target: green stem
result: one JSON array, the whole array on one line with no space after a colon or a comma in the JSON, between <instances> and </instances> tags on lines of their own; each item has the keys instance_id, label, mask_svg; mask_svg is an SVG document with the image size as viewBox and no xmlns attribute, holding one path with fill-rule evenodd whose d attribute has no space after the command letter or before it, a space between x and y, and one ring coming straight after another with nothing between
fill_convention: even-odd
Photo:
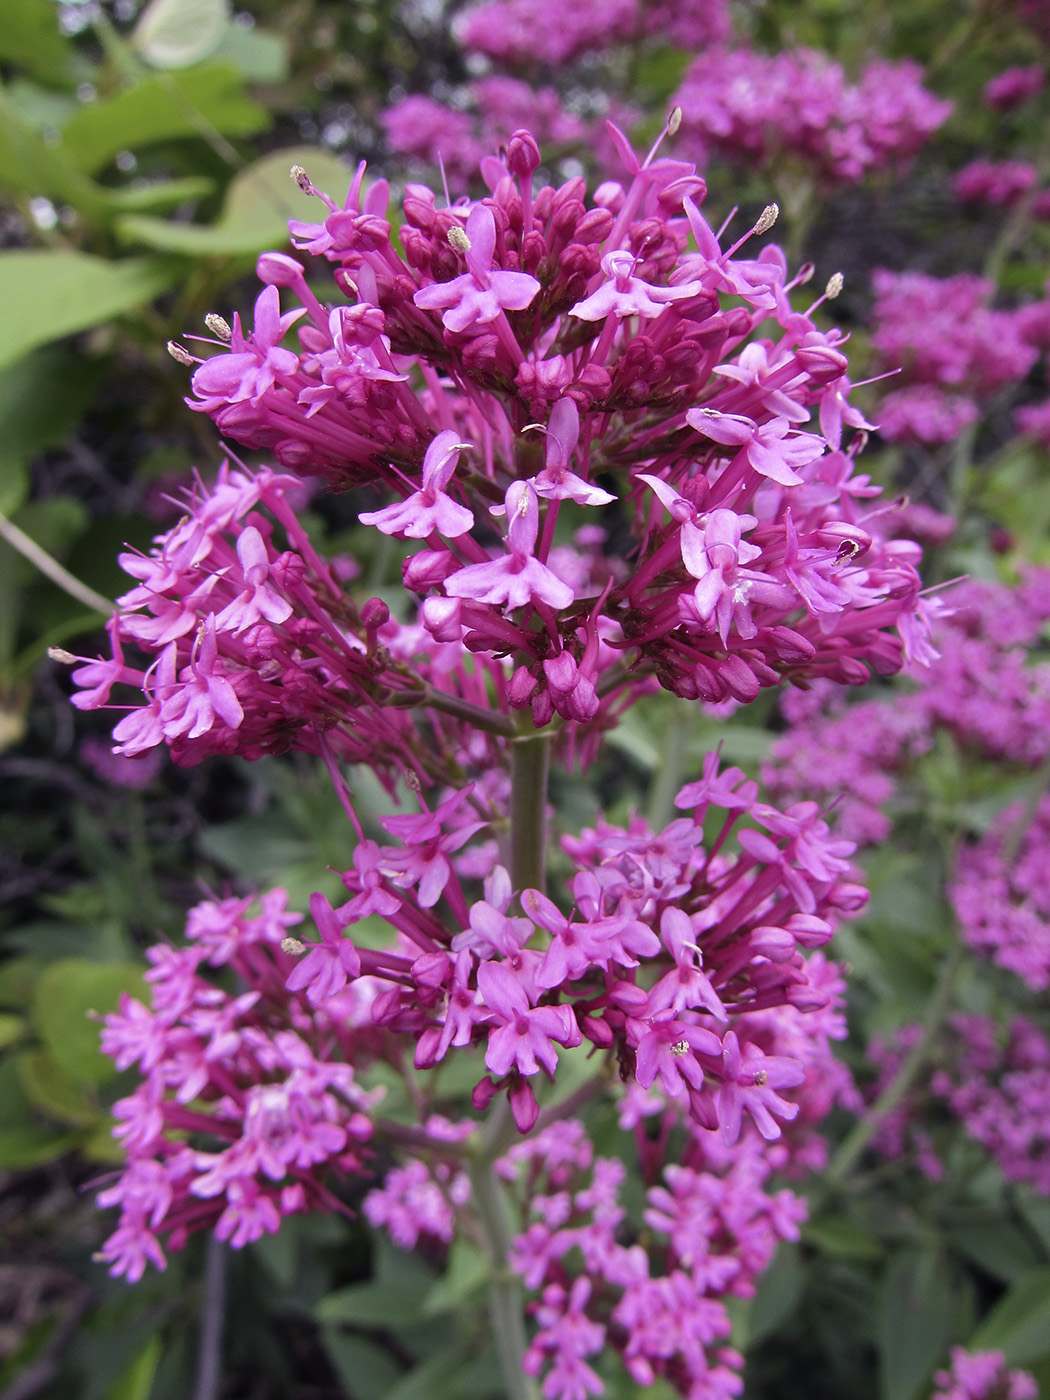
<instances>
[{"instance_id":1,"label":"green stem","mask_svg":"<svg viewBox=\"0 0 1050 1400\"><path fill-rule=\"evenodd\" d=\"M71 574L58 561L0 512L0 537L32 564L44 575L75 600L105 617L113 613L115 604Z\"/></svg>"},{"instance_id":2,"label":"green stem","mask_svg":"<svg viewBox=\"0 0 1050 1400\"><path fill-rule=\"evenodd\" d=\"M921 1037L908 1054L892 1080L883 1091L864 1118L857 1123L840 1146L826 1172L826 1181L840 1186L851 1174L881 1124L902 1102L917 1080L927 1061L930 1051L948 1015L958 975L964 959L963 946L957 942L944 960L923 1024Z\"/></svg>"},{"instance_id":3,"label":"green stem","mask_svg":"<svg viewBox=\"0 0 1050 1400\"><path fill-rule=\"evenodd\" d=\"M510 875L513 888L517 891L528 888L545 889L546 806L551 734L533 731L519 736L511 741Z\"/></svg>"},{"instance_id":4,"label":"green stem","mask_svg":"<svg viewBox=\"0 0 1050 1400\"><path fill-rule=\"evenodd\" d=\"M695 714L687 714L684 705L675 703L667 720L659 765L650 791L648 821L654 831L662 831L674 814L673 798L681 786L688 752L690 734L695 718Z\"/></svg>"},{"instance_id":5,"label":"green stem","mask_svg":"<svg viewBox=\"0 0 1050 1400\"><path fill-rule=\"evenodd\" d=\"M489 1309L508 1400L533 1400L534 1390L523 1369L523 1359L526 1348L522 1283L508 1263L512 1234L504 1192L494 1170L494 1161L505 1149L510 1113L508 1100L501 1098L493 1107L485 1126L477 1155L468 1165L473 1207L479 1223L489 1271Z\"/></svg>"}]
</instances>

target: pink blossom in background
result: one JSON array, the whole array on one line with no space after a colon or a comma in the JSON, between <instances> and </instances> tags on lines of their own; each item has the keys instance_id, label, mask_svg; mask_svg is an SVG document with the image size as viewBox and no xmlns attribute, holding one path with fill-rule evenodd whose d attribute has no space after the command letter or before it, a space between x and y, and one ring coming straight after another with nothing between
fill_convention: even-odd
<instances>
[{"instance_id":1,"label":"pink blossom in background","mask_svg":"<svg viewBox=\"0 0 1050 1400\"><path fill-rule=\"evenodd\" d=\"M1040 64L1008 68L988 81L983 92L984 102L995 111L1008 111L1027 101L1042 89L1045 79L1044 68Z\"/></svg>"},{"instance_id":2,"label":"pink blossom in background","mask_svg":"<svg viewBox=\"0 0 1050 1400\"><path fill-rule=\"evenodd\" d=\"M985 203L1009 208L1017 204L1022 197L1035 186L1038 176L1036 169L1028 162L1016 160L992 162L982 158L971 162L957 173L953 180L953 188L957 198L962 202Z\"/></svg>"},{"instance_id":3,"label":"pink blossom in background","mask_svg":"<svg viewBox=\"0 0 1050 1400\"><path fill-rule=\"evenodd\" d=\"M702 161L706 151L764 167L788 154L811 166L818 179L833 183L857 181L874 169L898 166L913 156L952 112L952 104L936 97L921 86L922 69L910 60L870 63L855 85L848 82L840 66L816 50L801 48L767 56L751 50L713 48L695 58L673 100L683 109L682 139Z\"/></svg>"},{"instance_id":4,"label":"pink blossom in background","mask_svg":"<svg viewBox=\"0 0 1050 1400\"><path fill-rule=\"evenodd\" d=\"M1002 1353L997 1351L968 1353L961 1347L954 1347L951 1354L951 1370L937 1372L934 1379L937 1387L932 1400L1038 1400L1039 1388L1033 1376L1022 1370L1008 1368Z\"/></svg>"}]
</instances>

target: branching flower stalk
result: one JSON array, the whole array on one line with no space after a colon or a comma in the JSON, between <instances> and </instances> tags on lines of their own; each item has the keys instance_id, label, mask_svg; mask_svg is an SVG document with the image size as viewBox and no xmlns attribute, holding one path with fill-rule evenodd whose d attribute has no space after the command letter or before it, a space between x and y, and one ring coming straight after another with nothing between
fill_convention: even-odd
<instances>
[{"instance_id":1,"label":"branching flower stalk","mask_svg":"<svg viewBox=\"0 0 1050 1400\"><path fill-rule=\"evenodd\" d=\"M407 187L399 237L393 237L387 185L358 170L341 204L292 172L319 204L319 222L290 225L303 261L265 253L251 330L235 314L204 359L175 348L193 368L191 405L275 467L228 463L149 553L121 556L133 583L108 626L112 656L79 660L77 706L119 709L114 749L131 756L165 744L177 764L305 751L324 761L352 830L340 905L314 894L305 938L283 892L205 901L189 914L186 947L150 951L151 1007L127 997L104 1031L105 1050L143 1082L116 1110L128 1166L99 1198L122 1213L102 1256L131 1280L202 1228L240 1248L303 1210L343 1210L346 1180L372 1176L363 1213L403 1247L484 1235L494 1323L510 1397L525 1397L535 1376L551 1400L602 1390L587 1358L611 1348L636 1385L664 1378L681 1396L732 1397L741 1385L725 1298L749 1296L780 1239L795 1237L805 1204L764 1186L774 1169L813 1153L814 1127L836 1099L829 1041L841 1035L841 975L819 950L868 897L814 801L770 806L743 772L709 753L692 779L659 797L660 830L638 817L578 833L556 829L546 798L550 762L585 770L628 707L661 688L691 702L746 702L783 681L858 683L929 655L916 545L894 537L856 460L868 424L852 406L843 335L824 328L769 234L776 205L740 234L716 233L701 210L706 186L691 164L653 151L641 159L611 126L627 174L588 195L583 179L539 187L540 149L524 129L482 167L489 195L445 207L421 184ZM334 489L371 488L358 517L401 552L405 597L399 608L355 589L356 561L323 558L301 520L318 477ZM613 1099L647 1187L643 1246L622 1243L621 1162L594 1155L583 1117L596 1094ZM354 798L356 766L369 767L391 800L381 839L367 838ZM437 1069L449 1056L469 1059L478 1075L468 1104L441 1095ZM404 1107L380 1119L376 1066L406 1079ZM547 888L545 858L556 837L566 882ZM381 1175L373 1145L377 1135L403 1155ZM354 933L377 918L391 931L386 947ZM581 1055L595 1062L585 1085L572 1077ZM215 982L222 968L236 973L237 996Z\"/></svg>"}]
</instances>

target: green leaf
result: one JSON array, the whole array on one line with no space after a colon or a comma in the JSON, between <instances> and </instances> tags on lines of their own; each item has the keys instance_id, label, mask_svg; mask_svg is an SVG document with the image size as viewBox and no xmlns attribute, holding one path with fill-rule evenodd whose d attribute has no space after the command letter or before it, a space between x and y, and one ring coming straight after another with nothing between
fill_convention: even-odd
<instances>
[{"instance_id":1,"label":"green leaf","mask_svg":"<svg viewBox=\"0 0 1050 1400\"><path fill-rule=\"evenodd\" d=\"M94 397L101 379L101 365L62 347L49 347L35 352L0 372L0 511L10 517L24 501L26 488L26 467L39 452L64 444Z\"/></svg>"},{"instance_id":2,"label":"green leaf","mask_svg":"<svg viewBox=\"0 0 1050 1400\"><path fill-rule=\"evenodd\" d=\"M872 1260L883 1257L885 1251L879 1239L871 1232L844 1216L824 1216L806 1223L801 1230L803 1241L832 1257Z\"/></svg>"},{"instance_id":3,"label":"green leaf","mask_svg":"<svg viewBox=\"0 0 1050 1400\"><path fill-rule=\"evenodd\" d=\"M149 1400L157 1370L161 1359L163 1343L160 1335L154 1335L141 1350L121 1377L108 1393L106 1400Z\"/></svg>"},{"instance_id":4,"label":"green leaf","mask_svg":"<svg viewBox=\"0 0 1050 1400\"><path fill-rule=\"evenodd\" d=\"M771 1265L760 1277L750 1313L748 1331L748 1346L752 1347L778 1331L783 1323L793 1314L802 1298L805 1286L805 1271L796 1246L781 1243Z\"/></svg>"},{"instance_id":5,"label":"green leaf","mask_svg":"<svg viewBox=\"0 0 1050 1400\"><path fill-rule=\"evenodd\" d=\"M947 1355L959 1306L952 1279L939 1250L908 1250L893 1260L883 1279L878 1319L879 1377L879 1400L915 1400L937 1364Z\"/></svg>"},{"instance_id":6,"label":"green leaf","mask_svg":"<svg viewBox=\"0 0 1050 1400\"><path fill-rule=\"evenodd\" d=\"M170 264L157 259L141 258L112 261L76 252L41 250L9 250L0 252L0 305L4 306L5 331L0 350L0 368L11 364L36 347L101 323L148 302L173 283L177 274Z\"/></svg>"},{"instance_id":7,"label":"green leaf","mask_svg":"<svg viewBox=\"0 0 1050 1400\"><path fill-rule=\"evenodd\" d=\"M1007 1221L998 1220L984 1224L961 1225L952 1230L950 1238L954 1247L986 1273L1005 1283L1010 1283L1038 1264L1038 1259L1031 1245L1021 1230Z\"/></svg>"},{"instance_id":8,"label":"green leaf","mask_svg":"<svg viewBox=\"0 0 1050 1400\"><path fill-rule=\"evenodd\" d=\"M193 256L247 256L288 244L288 219L318 222L326 212L315 198L302 194L288 175L292 164L303 165L316 185L341 201L349 184L350 172L332 153L311 147L295 147L272 153L240 172L231 182L219 222L210 226L181 224L140 216L127 216L118 220L118 231L129 241L136 241L153 248Z\"/></svg>"},{"instance_id":9,"label":"green leaf","mask_svg":"<svg viewBox=\"0 0 1050 1400\"><path fill-rule=\"evenodd\" d=\"M277 83L285 80L289 73L288 43L283 36L255 27L251 28L236 22L228 26L211 57L232 64L247 81L258 83Z\"/></svg>"},{"instance_id":10,"label":"green leaf","mask_svg":"<svg viewBox=\"0 0 1050 1400\"><path fill-rule=\"evenodd\" d=\"M395 1281L384 1282L374 1281L354 1285L334 1291L319 1301L316 1308L317 1319L323 1324L341 1323L362 1327L384 1327L393 1330L418 1323L423 1319L421 1299L407 1299L401 1286Z\"/></svg>"},{"instance_id":11,"label":"green leaf","mask_svg":"<svg viewBox=\"0 0 1050 1400\"><path fill-rule=\"evenodd\" d=\"M136 150L161 141L201 136L202 122L228 136L249 136L264 130L271 124L267 111L245 95L242 78L229 62L211 62L175 76L169 75L150 77L113 97L83 105L62 130L63 148L81 169L92 174L107 165L119 151Z\"/></svg>"},{"instance_id":12,"label":"green leaf","mask_svg":"<svg viewBox=\"0 0 1050 1400\"><path fill-rule=\"evenodd\" d=\"M93 217L105 216L108 204L108 194L80 173L61 148L49 145L4 92L0 89L0 185L29 195L54 197L67 201L84 214Z\"/></svg>"},{"instance_id":13,"label":"green leaf","mask_svg":"<svg viewBox=\"0 0 1050 1400\"><path fill-rule=\"evenodd\" d=\"M25 1032L27 1024L23 1017L10 1013L0 1013L0 1049L4 1049L14 1044L22 1037Z\"/></svg>"},{"instance_id":14,"label":"green leaf","mask_svg":"<svg viewBox=\"0 0 1050 1400\"><path fill-rule=\"evenodd\" d=\"M13 64L46 82L65 84L70 82L69 64L70 44L59 31L57 8L46 0L4 0L3 21L0 25L0 59Z\"/></svg>"},{"instance_id":15,"label":"green leaf","mask_svg":"<svg viewBox=\"0 0 1050 1400\"><path fill-rule=\"evenodd\" d=\"M425 1316L432 1316L453 1310L484 1285L488 1274L487 1264L480 1250L465 1240L456 1239L450 1248L446 1272L434 1284L424 1299L422 1311Z\"/></svg>"},{"instance_id":16,"label":"green leaf","mask_svg":"<svg viewBox=\"0 0 1050 1400\"><path fill-rule=\"evenodd\" d=\"M429 1356L414 1368L387 1392L383 1400L465 1400L469 1392L462 1386L462 1381L465 1358L462 1343L456 1342Z\"/></svg>"},{"instance_id":17,"label":"green leaf","mask_svg":"<svg viewBox=\"0 0 1050 1400\"><path fill-rule=\"evenodd\" d=\"M23 1129L0 1130L0 1168L18 1170L28 1169L59 1158L74 1148L80 1140L79 1134L56 1134L53 1129L27 1127Z\"/></svg>"},{"instance_id":18,"label":"green leaf","mask_svg":"<svg viewBox=\"0 0 1050 1400\"><path fill-rule=\"evenodd\" d=\"M99 1111L85 1090L85 1086L62 1068L52 1055L45 1049L28 1049L17 1055L16 1060L23 1089L32 1103L46 1114L64 1124L79 1127L92 1127L99 1118Z\"/></svg>"},{"instance_id":19,"label":"green leaf","mask_svg":"<svg viewBox=\"0 0 1050 1400\"><path fill-rule=\"evenodd\" d=\"M1022 1366L1050 1357L1050 1267L1044 1266L1030 1271L1017 1280L988 1316L967 1345L969 1350L1002 1350L1009 1365Z\"/></svg>"},{"instance_id":20,"label":"green leaf","mask_svg":"<svg viewBox=\"0 0 1050 1400\"><path fill-rule=\"evenodd\" d=\"M215 190L215 180L201 176L189 176L173 180L163 180L133 188L127 188L113 194L113 203L116 208L127 213L166 209L207 197Z\"/></svg>"},{"instance_id":21,"label":"green leaf","mask_svg":"<svg viewBox=\"0 0 1050 1400\"><path fill-rule=\"evenodd\" d=\"M403 1374L402 1369L386 1350L376 1343L364 1337L340 1331L334 1327L324 1327L321 1334L326 1352L348 1395L352 1395L355 1400L384 1400L391 1388Z\"/></svg>"},{"instance_id":22,"label":"green leaf","mask_svg":"<svg viewBox=\"0 0 1050 1400\"><path fill-rule=\"evenodd\" d=\"M21 1008L28 1007L36 980L47 964L42 960L26 956L10 958L0 965L0 1006Z\"/></svg>"},{"instance_id":23,"label":"green leaf","mask_svg":"<svg viewBox=\"0 0 1050 1400\"><path fill-rule=\"evenodd\" d=\"M149 999L140 968L133 965L93 962L80 958L67 958L53 964L42 974L35 987L33 1013L38 1033L60 1066L76 1080L89 1084L102 1084L116 1075L115 1065L99 1049L99 1017L117 1009L121 993L125 991L147 1003Z\"/></svg>"},{"instance_id":24,"label":"green leaf","mask_svg":"<svg viewBox=\"0 0 1050 1400\"><path fill-rule=\"evenodd\" d=\"M132 36L132 44L145 59L155 67L181 69L192 65L211 54L220 41L229 22L229 0L151 0L139 20Z\"/></svg>"}]
</instances>

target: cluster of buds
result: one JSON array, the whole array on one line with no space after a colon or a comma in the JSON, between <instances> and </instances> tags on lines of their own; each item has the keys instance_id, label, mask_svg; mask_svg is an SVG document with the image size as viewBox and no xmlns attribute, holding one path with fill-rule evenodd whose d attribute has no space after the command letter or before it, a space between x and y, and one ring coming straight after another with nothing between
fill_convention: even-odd
<instances>
[{"instance_id":1,"label":"cluster of buds","mask_svg":"<svg viewBox=\"0 0 1050 1400\"><path fill-rule=\"evenodd\" d=\"M881 538L865 506L876 490L853 469L868 424L851 405L842 334L818 328L810 308L796 309L784 257L774 245L743 257L743 245L773 226L775 205L727 249L700 210L705 184L688 162L637 156L614 129L630 179L601 185L589 206L582 178L536 189L539 151L527 131L515 134L503 159L483 162L490 197L442 209L427 188L408 186L399 240L392 233L384 181L365 189L360 168L342 206L319 194L329 212L322 223L291 225L298 247L332 265L336 296L322 305L295 258L267 253L251 333L234 317L230 340L193 372L194 406L212 417L226 437L272 453L284 468L343 488L368 483L394 494L399 504L361 516L383 533L424 546L404 561L404 584L422 599L419 620L434 639L510 667L504 691L510 709L531 708L534 721L601 722L603 702L652 678L687 699L748 701L783 677L856 682L900 669L903 647L893 627L914 613L919 589L914 545ZM300 305L282 314L279 287L297 295ZM297 322L298 350L281 344ZM822 432L806 429L815 412Z\"/></svg>"}]
</instances>

